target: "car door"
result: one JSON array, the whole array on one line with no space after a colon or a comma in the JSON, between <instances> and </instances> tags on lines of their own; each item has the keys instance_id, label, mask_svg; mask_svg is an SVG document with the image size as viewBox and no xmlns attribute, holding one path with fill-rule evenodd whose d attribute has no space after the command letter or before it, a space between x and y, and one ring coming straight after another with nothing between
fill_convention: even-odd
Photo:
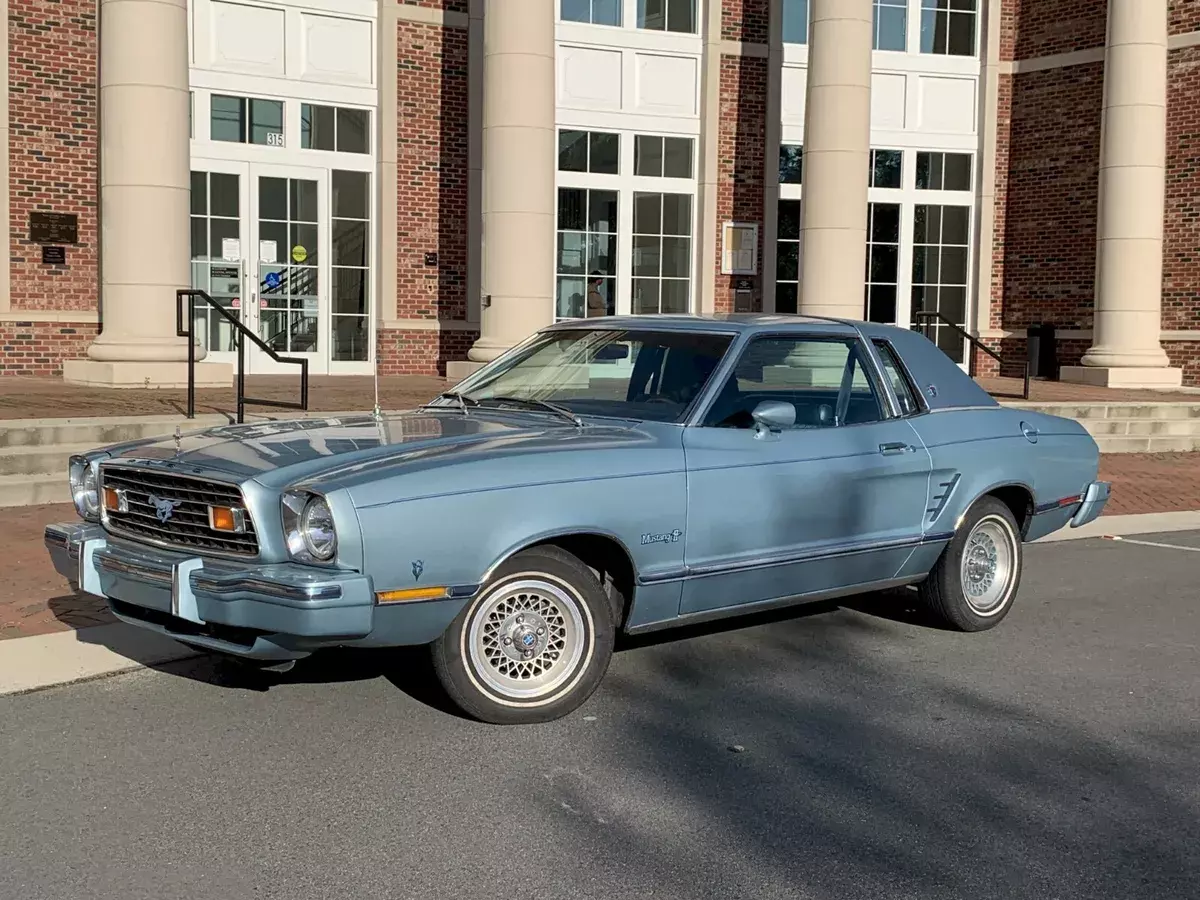
<instances>
[{"instance_id":1,"label":"car door","mask_svg":"<svg viewBox=\"0 0 1200 900\"><path fill-rule=\"evenodd\" d=\"M890 399L877 377L871 355L857 337L796 333L758 336L747 343L735 367L699 423L685 429L684 442L688 500L685 555L687 573L680 610L685 614L884 582L895 577L920 539L931 465L929 455L908 422L892 413ZM760 403L773 400L793 406L795 424L770 429L756 422L753 413Z\"/></svg>"}]
</instances>

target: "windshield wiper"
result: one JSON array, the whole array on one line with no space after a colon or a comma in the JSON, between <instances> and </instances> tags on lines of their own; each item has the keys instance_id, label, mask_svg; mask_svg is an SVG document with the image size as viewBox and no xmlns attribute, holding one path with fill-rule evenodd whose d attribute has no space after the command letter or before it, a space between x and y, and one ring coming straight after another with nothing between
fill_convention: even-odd
<instances>
[{"instance_id":1,"label":"windshield wiper","mask_svg":"<svg viewBox=\"0 0 1200 900\"><path fill-rule=\"evenodd\" d=\"M447 391L438 395L434 400L451 400L457 402L459 407L466 416L467 413L467 406L480 406L479 401L456 391ZM435 408L430 404L426 404L421 407L422 409Z\"/></svg>"},{"instance_id":2,"label":"windshield wiper","mask_svg":"<svg viewBox=\"0 0 1200 900\"><path fill-rule=\"evenodd\" d=\"M581 428L585 425L581 418L566 408L544 400L509 396L493 396L485 400L500 404L510 404L536 408L551 412L568 420L577 427ZM475 404L480 405L479 400Z\"/></svg>"}]
</instances>

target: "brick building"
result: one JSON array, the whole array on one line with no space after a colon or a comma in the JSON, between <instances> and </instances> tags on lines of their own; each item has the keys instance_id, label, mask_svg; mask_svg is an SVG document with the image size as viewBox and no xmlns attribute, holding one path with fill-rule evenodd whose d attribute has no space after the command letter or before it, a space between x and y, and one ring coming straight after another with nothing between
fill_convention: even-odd
<instances>
[{"instance_id":1,"label":"brick building","mask_svg":"<svg viewBox=\"0 0 1200 900\"><path fill-rule=\"evenodd\" d=\"M1200 0L262 0L0 0L8 15L0 82L10 260L0 271L0 369L6 374L65 374L70 381L113 384L177 383L186 348L175 335L174 288L201 287L286 355L307 354L313 373L454 373L487 359L554 317L583 315L597 292L610 313L754 310L829 312L911 324L915 310L935 310L1020 359L1029 325L1055 324L1065 377L1125 385L1200 384ZM207 353L202 382L229 379L232 330L213 312L202 312L196 327ZM965 364L965 348L950 329L939 328L938 341ZM272 372L276 364L254 351L251 371Z\"/></svg>"}]
</instances>

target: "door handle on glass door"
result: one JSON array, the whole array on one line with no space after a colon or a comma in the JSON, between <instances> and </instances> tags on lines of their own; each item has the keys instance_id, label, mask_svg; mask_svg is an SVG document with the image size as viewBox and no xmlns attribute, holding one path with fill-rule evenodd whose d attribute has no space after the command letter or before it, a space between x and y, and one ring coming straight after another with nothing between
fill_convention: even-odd
<instances>
[{"instance_id":1,"label":"door handle on glass door","mask_svg":"<svg viewBox=\"0 0 1200 900\"><path fill-rule=\"evenodd\" d=\"M888 442L879 444L879 449L881 453L887 455L908 452L912 452L916 449L912 446L903 442Z\"/></svg>"}]
</instances>

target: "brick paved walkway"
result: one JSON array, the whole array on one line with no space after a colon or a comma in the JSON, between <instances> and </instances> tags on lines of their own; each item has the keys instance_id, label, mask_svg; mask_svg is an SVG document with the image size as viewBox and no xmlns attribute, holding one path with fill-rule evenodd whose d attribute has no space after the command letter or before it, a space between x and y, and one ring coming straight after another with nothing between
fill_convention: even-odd
<instances>
[{"instance_id":1,"label":"brick paved walkway","mask_svg":"<svg viewBox=\"0 0 1200 900\"><path fill-rule=\"evenodd\" d=\"M186 408L186 392L181 390L118 390L69 386L56 378L6 376L0 379L0 419L182 414ZM1172 393L1152 391L1115 390L1051 382L1032 382L1030 399L1034 401L1187 402L1200 403L1200 393ZM340 376L310 378L310 408L315 411L371 410L374 402L374 383L370 376ZM430 376L392 376L379 379L380 401L384 409L405 409L426 401L448 386L446 379ZM248 378L247 393L265 399L298 400L298 379L294 376L257 376ZM236 402L233 389L225 390L202 390L197 392L197 413L232 412ZM1021 382L1017 379L980 379L980 383L1002 400L1020 398ZM280 410L258 409L278 415Z\"/></svg>"},{"instance_id":2,"label":"brick paved walkway","mask_svg":"<svg viewBox=\"0 0 1200 900\"><path fill-rule=\"evenodd\" d=\"M42 540L43 529L49 522L74 520L74 510L69 504L0 510L0 544L5 548L7 565L0 591L0 639L68 630L113 621L102 601L90 597L73 595L50 565ZM1200 510L1200 453L1186 454L1118 454L1101 456L1101 477L1114 483L1114 495L1106 509L1106 515L1175 511Z\"/></svg>"}]
</instances>

